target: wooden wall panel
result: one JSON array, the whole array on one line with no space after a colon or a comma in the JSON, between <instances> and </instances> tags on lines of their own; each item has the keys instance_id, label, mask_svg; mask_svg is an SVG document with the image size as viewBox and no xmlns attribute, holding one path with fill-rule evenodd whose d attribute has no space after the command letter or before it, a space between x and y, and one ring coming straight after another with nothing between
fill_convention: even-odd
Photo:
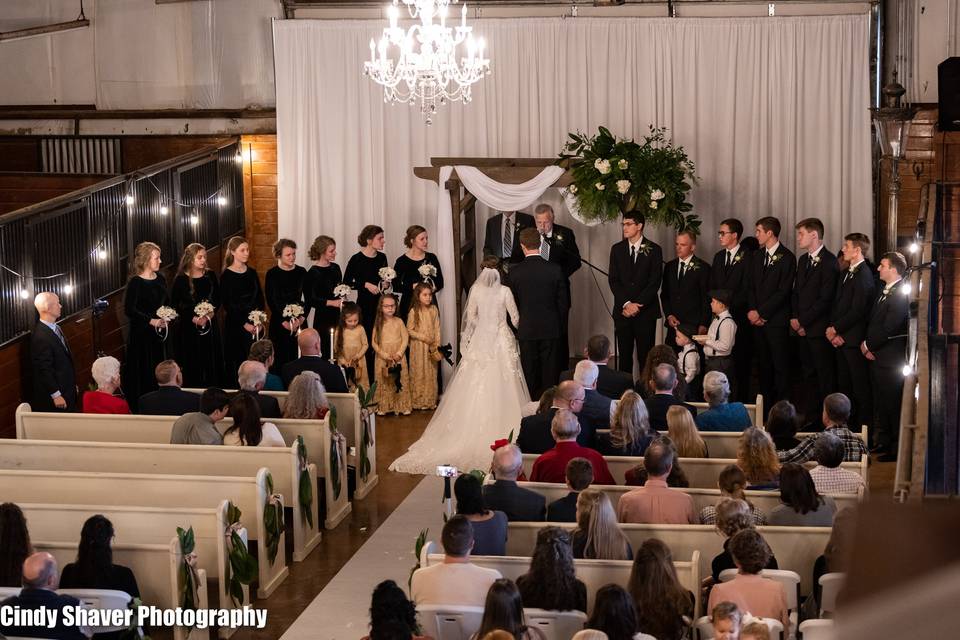
<instances>
[{"instance_id":1,"label":"wooden wall panel","mask_svg":"<svg viewBox=\"0 0 960 640\"><path fill-rule=\"evenodd\" d=\"M0 214L6 213L44 201L99 182L107 178L107 176L93 175L54 175L34 173L25 174L9 173L0 173Z\"/></svg>"},{"instance_id":2,"label":"wooden wall panel","mask_svg":"<svg viewBox=\"0 0 960 640\"><path fill-rule=\"evenodd\" d=\"M934 106L922 108L914 118L905 147L905 157L899 164L899 173L901 181L901 189L899 198L897 227L898 247L904 248L913 237L920 205L922 185L935 180L935 137L938 109ZM879 196L879 213L878 228L881 235L876 246L883 247L886 234L886 215L888 208L888 200L887 191L890 179L890 161L883 161L881 168L881 188Z\"/></svg>"},{"instance_id":3,"label":"wooden wall panel","mask_svg":"<svg viewBox=\"0 0 960 640\"><path fill-rule=\"evenodd\" d=\"M245 215L248 238L251 244L251 258L250 263L262 277L268 269L276 264L271 247L278 237L277 214L278 210L277 183L278 185L276 135L245 135L241 140L244 158ZM305 248L300 248L300 253L305 254Z\"/></svg>"},{"instance_id":4,"label":"wooden wall panel","mask_svg":"<svg viewBox=\"0 0 960 640\"><path fill-rule=\"evenodd\" d=\"M230 136L185 136L126 136L121 138L121 154L123 161L122 169L124 173L143 168L208 146L228 143L234 138Z\"/></svg>"}]
</instances>

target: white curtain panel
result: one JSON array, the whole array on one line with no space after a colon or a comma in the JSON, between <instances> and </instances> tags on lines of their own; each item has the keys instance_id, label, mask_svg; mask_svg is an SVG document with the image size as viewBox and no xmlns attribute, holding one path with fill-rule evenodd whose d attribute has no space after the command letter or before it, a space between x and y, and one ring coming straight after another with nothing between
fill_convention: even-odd
<instances>
[{"instance_id":1,"label":"white curtain panel","mask_svg":"<svg viewBox=\"0 0 960 640\"><path fill-rule=\"evenodd\" d=\"M371 38L378 38L385 21L275 21L280 234L306 246L321 232L337 239L341 265L358 249L355 237L365 223L384 226L390 263L404 251L401 240L408 224L422 224L433 234L433 249L438 248L438 232L451 226L437 220L437 185L414 177L412 167L429 165L431 157L557 157L570 131L594 132L602 124L621 137L642 137L651 125L668 127L676 142L685 146L702 179L690 194L696 211L704 220L698 254L709 261L717 247L716 232L720 219L738 216L750 232L757 217L774 214L783 222L785 244L794 247L793 224L812 215L825 220L827 246L836 251L844 233L872 230L868 18L861 16L683 19L546 19L472 20L476 33L487 40L492 73L475 86L473 103L443 106L428 128L416 107L384 104L382 90L361 73ZM585 266L572 276L571 350L576 353L591 333L614 334L607 310L612 298L604 276ZM574 229L583 258L606 270L610 246L621 237L617 223L586 227L570 217L558 190L550 189L540 200L553 205L559 222ZM666 258L674 256L671 230L649 228L646 235L664 246ZM488 208L478 205L477 238L481 244Z\"/></svg>"}]
</instances>

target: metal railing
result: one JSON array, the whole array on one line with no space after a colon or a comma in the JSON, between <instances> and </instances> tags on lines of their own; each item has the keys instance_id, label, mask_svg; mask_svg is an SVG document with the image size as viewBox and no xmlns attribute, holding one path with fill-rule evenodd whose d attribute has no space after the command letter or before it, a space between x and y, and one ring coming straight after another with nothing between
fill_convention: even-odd
<instances>
[{"instance_id":1,"label":"metal railing","mask_svg":"<svg viewBox=\"0 0 960 640\"><path fill-rule=\"evenodd\" d=\"M0 216L0 346L31 330L36 317L32 302L36 292L51 291L61 296L64 318L90 307L94 302L122 289L128 278L128 261L139 241L152 241L159 245L166 265L177 261L184 246L192 241L214 247L244 228L243 177L239 139L225 145L208 147Z\"/></svg>"}]
</instances>

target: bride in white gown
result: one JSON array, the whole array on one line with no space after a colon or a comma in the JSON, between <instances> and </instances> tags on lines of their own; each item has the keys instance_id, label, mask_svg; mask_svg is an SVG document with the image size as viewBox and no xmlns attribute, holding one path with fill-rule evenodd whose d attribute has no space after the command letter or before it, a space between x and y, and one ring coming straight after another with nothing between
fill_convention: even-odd
<instances>
[{"instance_id":1,"label":"bride in white gown","mask_svg":"<svg viewBox=\"0 0 960 640\"><path fill-rule=\"evenodd\" d=\"M438 406L422 437L403 455L390 465L390 470L433 475L438 465L452 465L463 471L475 469L488 470L492 456L490 445L519 428L522 406L530 400L520 363L516 340L507 323L507 314L515 327L518 323L519 315L511 290L500 283L499 271L485 267L470 291L463 318L461 336L461 360Z\"/></svg>"}]
</instances>

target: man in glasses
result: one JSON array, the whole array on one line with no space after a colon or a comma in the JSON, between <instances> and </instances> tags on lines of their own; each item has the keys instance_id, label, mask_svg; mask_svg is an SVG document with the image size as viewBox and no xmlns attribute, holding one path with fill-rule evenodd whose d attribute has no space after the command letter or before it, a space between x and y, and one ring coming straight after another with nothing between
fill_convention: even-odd
<instances>
[{"instance_id":1,"label":"man in glasses","mask_svg":"<svg viewBox=\"0 0 960 640\"><path fill-rule=\"evenodd\" d=\"M729 310L738 328L737 337L733 350L736 399L742 402L750 402L750 387L753 337L751 332L752 326L747 320L747 308L748 266L750 262L750 249L740 242L744 227L739 219L729 218L721 222L718 233L718 238L721 248L714 256L710 276L709 290L726 290L731 292Z\"/></svg>"}]
</instances>

